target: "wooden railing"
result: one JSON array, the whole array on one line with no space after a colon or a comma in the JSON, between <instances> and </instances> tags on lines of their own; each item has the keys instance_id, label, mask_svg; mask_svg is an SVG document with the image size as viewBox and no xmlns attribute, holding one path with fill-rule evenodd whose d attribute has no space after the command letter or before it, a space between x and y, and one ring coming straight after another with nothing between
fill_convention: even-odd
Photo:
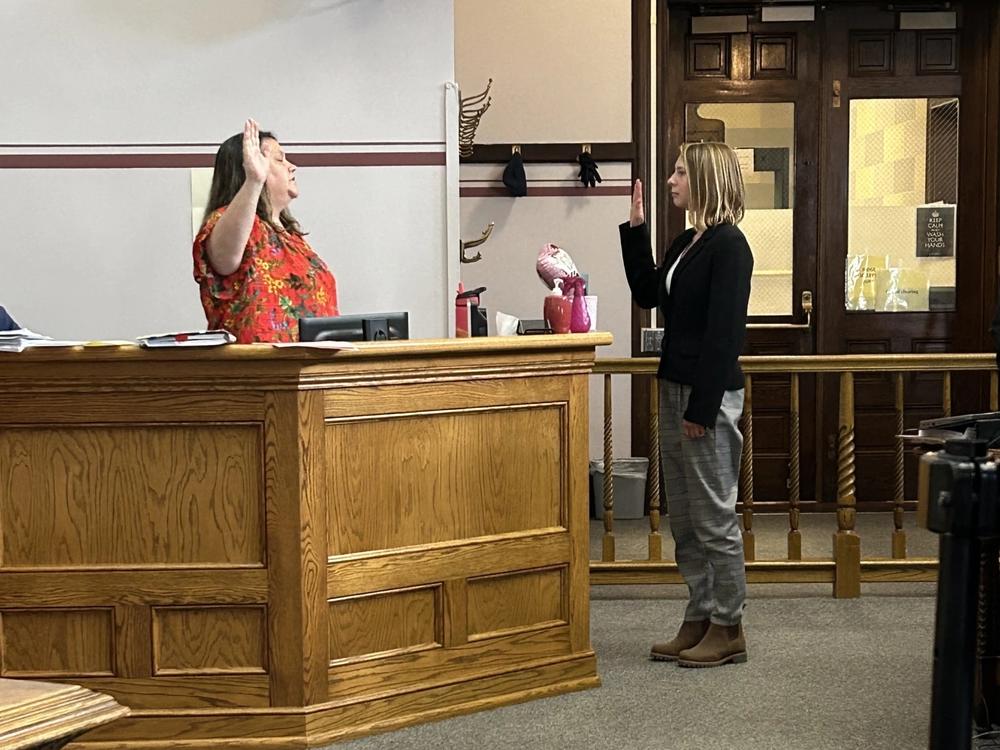
<instances>
[{"instance_id":1,"label":"wooden railing","mask_svg":"<svg viewBox=\"0 0 1000 750\"><path fill-rule=\"evenodd\" d=\"M941 413L951 415L952 372L990 372L989 409L997 410L998 390L995 356L987 354L752 356L740 359L746 377L743 424L744 443L740 473L741 517L748 580L752 582L832 582L835 598L859 597L862 581L936 581L937 558L907 558L904 519L904 445L896 440L894 467L893 528L890 558L861 558L861 539L856 531L854 378L856 373L893 374L896 434L903 433L905 410L904 373L942 373ZM658 358L603 359L597 361L594 374L603 377L604 419L603 531L601 560L591 560L591 583L682 583L675 563L663 559L662 548L659 461L658 388L650 387L649 436L649 474L646 499L649 510L648 554L646 560L617 560L615 551L612 410L612 375L645 376L654 384ZM800 479L800 379L803 375L831 373L839 375L839 423L837 443L836 527L830 558L802 559ZM790 453L788 492L787 556L783 560L757 560L754 530L753 423L753 384L756 376L765 375L789 375Z\"/></svg>"}]
</instances>

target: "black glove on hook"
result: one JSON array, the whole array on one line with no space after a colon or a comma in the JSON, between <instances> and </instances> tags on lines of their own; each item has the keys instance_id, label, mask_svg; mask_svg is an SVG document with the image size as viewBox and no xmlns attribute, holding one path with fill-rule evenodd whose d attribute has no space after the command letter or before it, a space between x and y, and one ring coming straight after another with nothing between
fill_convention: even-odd
<instances>
[{"instance_id":1,"label":"black glove on hook","mask_svg":"<svg viewBox=\"0 0 1000 750\"><path fill-rule=\"evenodd\" d=\"M598 166L594 160L590 152L584 151L577 157L580 164L579 178L585 187L594 187L602 181L598 171Z\"/></svg>"},{"instance_id":2,"label":"black glove on hook","mask_svg":"<svg viewBox=\"0 0 1000 750\"><path fill-rule=\"evenodd\" d=\"M504 170L502 179L510 194L514 197L522 197L527 195L527 187L526 176L522 157L520 152L514 152L509 163Z\"/></svg>"}]
</instances>

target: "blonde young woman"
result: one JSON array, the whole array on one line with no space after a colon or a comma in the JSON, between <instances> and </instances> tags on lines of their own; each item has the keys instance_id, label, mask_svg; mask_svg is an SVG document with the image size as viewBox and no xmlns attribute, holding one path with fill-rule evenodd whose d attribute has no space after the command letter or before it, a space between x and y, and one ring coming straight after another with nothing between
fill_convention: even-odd
<instances>
[{"instance_id":1,"label":"blonde young woman","mask_svg":"<svg viewBox=\"0 0 1000 750\"><path fill-rule=\"evenodd\" d=\"M735 510L742 441L738 425L744 403L743 376L738 360L744 341L753 259L748 243L737 226L744 214L744 188L736 154L721 142L683 145L668 184L673 205L686 210L692 227L674 239L659 268L654 265L644 213L641 182L636 180L629 221L619 226L625 271L635 302L644 309L659 307L663 317L664 333L658 374L660 393L660 449L670 525L675 542L677 565L689 589L689 601L677 637L652 646L651 658L690 667L708 667L747 661L746 645L741 622L746 592L742 539Z\"/></svg>"}]
</instances>

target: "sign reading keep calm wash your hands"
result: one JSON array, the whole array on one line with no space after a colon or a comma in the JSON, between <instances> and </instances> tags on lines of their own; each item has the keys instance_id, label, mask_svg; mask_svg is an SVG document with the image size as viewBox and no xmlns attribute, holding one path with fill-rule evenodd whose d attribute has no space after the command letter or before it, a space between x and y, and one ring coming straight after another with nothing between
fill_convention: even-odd
<instances>
[{"instance_id":1,"label":"sign reading keep calm wash your hands","mask_svg":"<svg viewBox=\"0 0 1000 750\"><path fill-rule=\"evenodd\" d=\"M941 206L920 207L916 208L916 257L954 257L955 215L955 206Z\"/></svg>"}]
</instances>

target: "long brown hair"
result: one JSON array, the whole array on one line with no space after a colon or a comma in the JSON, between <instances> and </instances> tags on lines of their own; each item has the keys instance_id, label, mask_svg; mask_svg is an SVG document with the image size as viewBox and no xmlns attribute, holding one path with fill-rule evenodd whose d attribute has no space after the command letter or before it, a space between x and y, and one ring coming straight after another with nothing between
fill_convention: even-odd
<instances>
[{"instance_id":1,"label":"long brown hair","mask_svg":"<svg viewBox=\"0 0 1000 750\"><path fill-rule=\"evenodd\" d=\"M243 134L239 133L230 137L220 145L215 157L213 178L202 225L215 210L231 203L247 178L243 165ZM279 213L280 227L275 227L271 217L271 206L267 189L264 185L258 200L256 213L261 220L276 229L283 229L300 236L305 234L297 221L286 208ZM260 145L265 139L278 140L272 132L260 131L259 136Z\"/></svg>"}]
</instances>

